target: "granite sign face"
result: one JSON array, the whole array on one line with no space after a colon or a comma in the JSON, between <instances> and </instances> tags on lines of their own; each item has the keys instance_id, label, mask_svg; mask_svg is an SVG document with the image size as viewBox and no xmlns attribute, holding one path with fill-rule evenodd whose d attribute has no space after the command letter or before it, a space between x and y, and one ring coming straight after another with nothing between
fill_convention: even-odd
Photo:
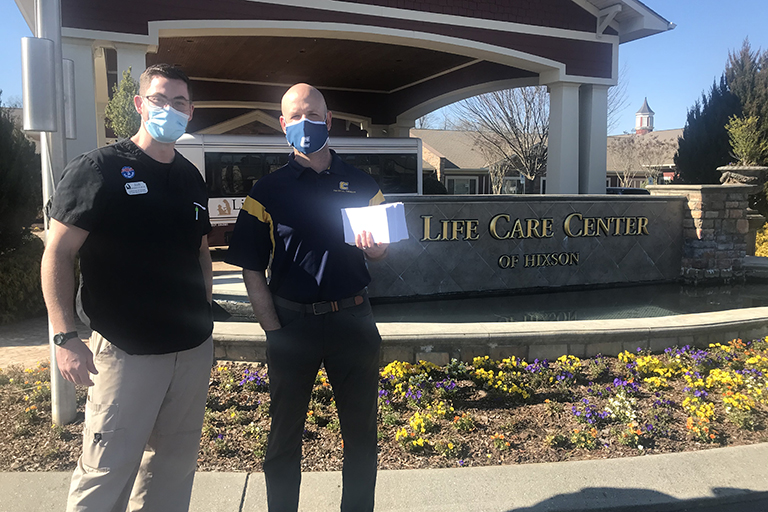
<instances>
[{"instance_id":1,"label":"granite sign face","mask_svg":"<svg viewBox=\"0 0 768 512\"><path fill-rule=\"evenodd\" d=\"M441 197L393 198L404 203L410 238L392 245L386 260L368 264L373 280L369 288L372 297L399 297L602 284L675 280L680 274L683 242L682 233L683 200L679 198L608 196L517 196Z\"/></svg>"}]
</instances>

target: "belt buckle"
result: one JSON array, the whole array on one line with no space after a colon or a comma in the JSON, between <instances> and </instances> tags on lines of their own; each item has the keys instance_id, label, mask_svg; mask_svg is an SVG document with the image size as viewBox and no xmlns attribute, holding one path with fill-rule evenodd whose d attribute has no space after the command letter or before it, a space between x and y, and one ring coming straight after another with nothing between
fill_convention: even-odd
<instances>
[{"instance_id":1,"label":"belt buckle","mask_svg":"<svg viewBox=\"0 0 768 512\"><path fill-rule=\"evenodd\" d=\"M340 310L340 307L337 301L325 301L321 302L317 302L312 304L312 310L314 315L321 315L326 314L332 312L336 312Z\"/></svg>"}]
</instances>

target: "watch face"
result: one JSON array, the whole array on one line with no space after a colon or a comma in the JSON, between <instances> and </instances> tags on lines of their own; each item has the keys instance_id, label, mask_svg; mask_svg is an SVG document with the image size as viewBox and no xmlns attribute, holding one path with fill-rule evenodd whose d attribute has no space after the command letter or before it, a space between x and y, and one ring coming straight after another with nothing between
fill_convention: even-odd
<instances>
[{"instance_id":1,"label":"watch face","mask_svg":"<svg viewBox=\"0 0 768 512\"><path fill-rule=\"evenodd\" d=\"M66 343L70 339L77 337L77 332L71 332L69 333L58 333L54 335L53 340L54 344L60 346Z\"/></svg>"}]
</instances>

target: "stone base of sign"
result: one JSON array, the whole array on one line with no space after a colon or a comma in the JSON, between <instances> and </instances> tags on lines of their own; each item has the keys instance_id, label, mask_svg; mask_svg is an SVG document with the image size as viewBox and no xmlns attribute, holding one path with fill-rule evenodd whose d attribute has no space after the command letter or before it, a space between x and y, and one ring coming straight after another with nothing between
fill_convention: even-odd
<instances>
[{"instance_id":1,"label":"stone base of sign","mask_svg":"<svg viewBox=\"0 0 768 512\"><path fill-rule=\"evenodd\" d=\"M766 222L766 218L753 209L747 209L747 219L749 223L749 231L747 235L747 256L755 256L756 246L756 239L757 231L761 229Z\"/></svg>"},{"instance_id":2,"label":"stone base of sign","mask_svg":"<svg viewBox=\"0 0 768 512\"><path fill-rule=\"evenodd\" d=\"M744 259L747 253L747 235L749 231L749 221L747 217L748 197L753 188L749 185L657 185L648 187L653 196L684 196L687 200L682 221L683 235L683 255L681 265L681 274L684 281L691 283L743 280L745 275L744 266Z\"/></svg>"},{"instance_id":3,"label":"stone base of sign","mask_svg":"<svg viewBox=\"0 0 768 512\"><path fill-rule=\"evenodd\" d=\"M467 362L478 356L488 356L497 360L513 356L531 361L544 359L553 360L567 353L584 359L599 354L614 356L625 350L635 352L638 348L659 352L669 347L690 345L705 348L711 343L726 343L734 338L755 339L764 337L768 331L768 306L655 318L632 318L628 319L549 322L503 322L454 324L448 323L379 323L378 327L382 337L381 364L397 360L414 363L423 359L443 366L453 358ZM250 361L266 361L266 337L258 324L249 322L216 322L214 332L216 357L221 360Z\"/></svg>"}]
</instances>

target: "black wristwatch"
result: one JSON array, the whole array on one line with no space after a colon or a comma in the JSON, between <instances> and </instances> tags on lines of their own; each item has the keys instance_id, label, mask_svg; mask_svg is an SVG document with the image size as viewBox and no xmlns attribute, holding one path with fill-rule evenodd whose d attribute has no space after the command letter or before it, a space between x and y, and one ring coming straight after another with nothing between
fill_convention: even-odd
<instances>
[{"instance_id":1,"label":"black wristwatch","mask_svg":"<svg viewBox=\"0 0 768 512\"><path fill-rule=\"evenodd\" d=\"M61 332L54 335L53 339L53 343L58 346L62 346L70 339L77 338L79 334L75 331L65 333Z\"/></svg>"}]
</instances>

